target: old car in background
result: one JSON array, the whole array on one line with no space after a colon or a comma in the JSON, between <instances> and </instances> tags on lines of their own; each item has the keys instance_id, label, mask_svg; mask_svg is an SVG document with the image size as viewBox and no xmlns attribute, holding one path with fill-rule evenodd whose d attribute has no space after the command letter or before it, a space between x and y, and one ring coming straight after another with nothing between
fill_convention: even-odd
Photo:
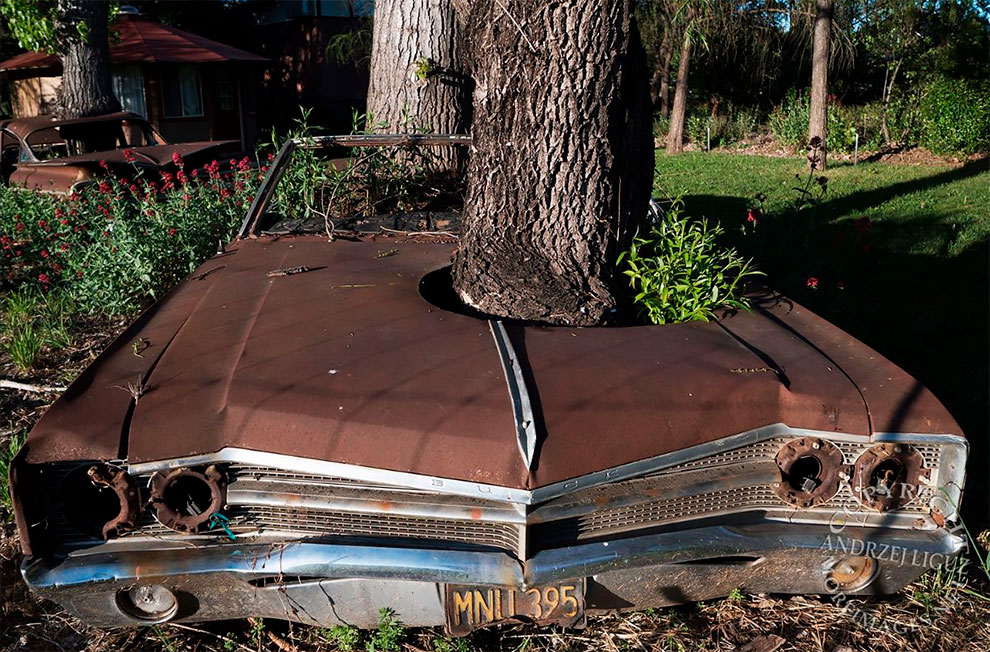
<instances>
[{"instance_id":1,"label":"old car in background","mask_svg":"<svg viewBox=\"0 0 990 652\"><path fill-rule=\"evenodd\" d=\"M724 312L717 321L580 329L489 318L460 307L449 283L456 239L427 214L355 219L334 218L322 199L336 195L338 178L317 166L302 194L280 185L316 154L338 157L340 145L465 143L466 138L425 136L331 137L288 142L274 162L237 239L146 312L77 379L37 424L10 469L26 584L92 625L109 626L261 616L317 624L374 625L383 606L408 625L443 625L458 634L507 619L580 625L587 614L711 599L734 591L862 595L894 592L963 548L956 528L968 447L955 421L926 388L869 347L774 291L756 291L752 311Z\"/></svg>"},{"instance_id":2,"label":"old car in background","mask_svg":"<svg viewBox=\"0 0 990 652\"><path fill-rule=\"evenodd\" d=\"M132 113L123 112L85 118L60 120L48 116L0 121L0 176L9 184L37 190L66 193L82 187L110 171L119 177L130 178L140 171L153 178L163 171L177 171L174 155L181 155L185 167L198 167L216 159L223 160L239 154L239 141L210 141L186 143L168 143L141 117Z\"/></svg>"}]
</instances>

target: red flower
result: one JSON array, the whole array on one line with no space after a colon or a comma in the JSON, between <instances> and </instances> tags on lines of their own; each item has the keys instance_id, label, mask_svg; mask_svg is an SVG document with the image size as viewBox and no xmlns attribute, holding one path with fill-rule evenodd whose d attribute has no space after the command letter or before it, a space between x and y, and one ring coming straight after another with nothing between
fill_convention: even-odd
<instances>
[{"instance_id":1,"label":"red flower","mask_svg":"<svg viewBox=\"0 0 990 652\"><path fill-rule=\"evenodd\" d=\"M77 277L80 278L83 276L83 272L82 270L78 270L76 274Z\"/></svg>"},{"instance_id":2,"label":"red flower","mask_svg":"<svg viewBox=\"0 0 990 652\"><path fill-rule=\"evenodd\" d=\"M169 236L175 236L177 233L178 232L176 228L173 227L168 229Z\"/></svg>"},{"instance_id":3,"label":"red flower","mask_svg":"<svg viewBox=\"0 0 990 652\"><path fill-rule=\"evenodd\" d=\"M753 224L754 226L758 224L758 220L752 209L751 208L748 212L747 221Z\"/></svg>"},{"instance_id":4,"label":"red flower","mask_svg":"<svg viewBox=\"0 0 990 652\"><path fill-rule=\"evenodd\" d=\"M67 226L69 223L68 219L62 219L60 223L64 226Z\"/></svg>"},{"instance_id":5,"label":"red flower","mask_svg":"<svg viewBox=\"0 0 990 652\"><path fill-rule=\"evenodd\" d=\"M22 232L26 228L25 226L22 222L18 222L15 228L17 232Z\"/></svg>"},{"instance_id":6,"label":"red flower","mask_svg":"<svg viewBox=\"0 0 990 652\"><path fill-rule=\"evenodd\" d=\"M64 243L60 245L60 250L64 252L65 251L67 251L69 247L65 244Z\"/></svg>"},{"instance_id":7,"label":"red flower","mask_svg":"<svg viewBox=\"0 0 990 652\"><path fill-rule=\"evenodd\" d=\"M43 229L46 227L47 222L44 220L39 220L38 222L38 226Z\"/></svg>"},{"instance_id":8,"label":"red flower","mask_svg":"<svg viewBox=\"0 0 990 652\"><path fill-rule=\"evenodd\" d=\"M124 149L122 152L123 157L127 162L131 162L135 161L137 157L132 150L128 149Z\"/></svg>"},{"instance_id":9,"label":"red flower","mask_svg":"<svg viewBox=\"0 0 990 652\"><path fill-rule=\"evenodd\" d=\"M267 155L267 159L269 162L273 161L275 157L274 153L268 153Z\"/></svg>"},{"instance_id":10,"label":"red flower","mask_svg":"<svg viewBox=\"0 0 990 652\"><path fill-rule=\"evenodd\" d=\"M48 283L50 279L49 280L49 276L45 273L40 273L38 276L38 280L43 283Z\"/></svg>"},{"instance_id":11,"label":"red flower","mask_svg":"<svg viewBox=\"0 0 990 652\"><path fill-rule=\"evenodd\" d=\"M105 194L110 192L111 188L110 184L105 181L101 181L99 184L98 189L101 194Z\"/></svg>"},{"instance_id":12,"label":"red flower","mask_svg":"<svg viewBox=\"0 0 990 652\"><path fill-rule=\"evenodd\" d=\"M807 287L813 289L817 289L819 284L819 279L813 276L807 278L806 285Z\"/></svg>"},{"instance_id":13,"label":"red flower","mask_svg":"<svg viewBox=\"0 0 990 652\"><path fill-rule=\"evenodd\" d=\"M49 256L49 252L46 250L42 250L40 255L41 255L42 258L48 258Z\"/></svg>"},{"instance_id":14,"label":"red flower","mask_svg":"<svg viewBox=\"0 0 990 652\"><path fill-rule=\"evenodd\" d=\"M177 152L173 152L172 157L173 162L177 167L182 168L184 164L183 158L180 153L176 151Z\"/></svg>"},{"instance_id":15,"label":"red flower","mask_svg":"<svg viewBox=\"0 0 990 652\"><path fill-rule=\"evenodd\" d=\"M109 170L109 168L108 164L106 160L101 160L100 159L99 164L102 168Z\"/></svg>"},{"instance_id":16,"label":"red flower","mask_svg":"<svg viewBox=\"0 0 990 652\"><path fill-rule=\"evenodd\" d=\"M250 169L250 163L249 159L246 155L238 164L238 170L243 171Z\"/></svg>"}]
</instances>

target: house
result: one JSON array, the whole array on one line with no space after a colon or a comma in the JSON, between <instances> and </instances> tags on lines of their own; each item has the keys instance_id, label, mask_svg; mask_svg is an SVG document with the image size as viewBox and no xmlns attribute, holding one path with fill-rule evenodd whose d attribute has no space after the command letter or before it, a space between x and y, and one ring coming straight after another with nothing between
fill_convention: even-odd
<instances>
[{"instance_id":1,"label":"house","mask_svg":"<svg viewBox=\"0 0 990 652\"><path fill-rule=\"evenodd\" d=\"M124 109L144 116L170 142L239 139L245 152L253 147L258 133L256 92L267 60L263 57L156 22L127 7L111 26L110 56L114 90ZM10 84L12 117L23 118L51 113L61 80L61 63L56 56L28 51L0 63L0 71Z\"/></svg>"}]
</instances>

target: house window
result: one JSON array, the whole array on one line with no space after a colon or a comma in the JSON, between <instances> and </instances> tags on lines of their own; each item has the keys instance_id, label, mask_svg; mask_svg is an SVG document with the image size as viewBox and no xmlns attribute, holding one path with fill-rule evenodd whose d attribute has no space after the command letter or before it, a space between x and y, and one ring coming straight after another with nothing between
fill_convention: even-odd
<instances>
[{"instance_id":1,"label":"house window","mask_svg":"<svg viewBox=\"0 0 990 652\"><path fill-rule=\"evenodd\" d=\"M232 111L236 109L236 88L235 83L229 71L225 70L216 74L215 81L215 90L217 101L217 109L221 111Z\"/></svg>"},{"instance_id":2,"label":"house window","mask_svg":"<svg viewBox=\"0 0 990 652\"><path fill-rule=\"evenodd\" d=\"M143 74L138 66L126 66L113 69L112 75L113 90L121 105L123 110L132 112L146 118L147 114Z\"/></svg>"},{"instance_id":3,"label":"house window","mask_svg":"<svg viewBox=\"0 0 990 652\"><path fill-rule=\"evenodd\" d=\"M164 117L169 118L195 117L203 115L199 70L194 66L190 65L169 66L162 70L162 90Z\"/></svg>"}]
</instances>

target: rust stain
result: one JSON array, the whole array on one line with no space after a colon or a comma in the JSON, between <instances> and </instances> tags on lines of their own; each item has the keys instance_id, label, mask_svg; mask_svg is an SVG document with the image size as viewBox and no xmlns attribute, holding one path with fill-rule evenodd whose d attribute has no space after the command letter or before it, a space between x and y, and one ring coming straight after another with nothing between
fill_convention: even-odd
<instances>
[{"instance_id":1,"label":"rust stain","mask_svg":"<svg viewBox=\"0 0 990 652\"><path fill-rule=\"evenodd\" d=\"M474 508L470 510L470 518L473 520L480 520L482 516L482 510L479 508Z\"/></svg>"}]
</instances>

